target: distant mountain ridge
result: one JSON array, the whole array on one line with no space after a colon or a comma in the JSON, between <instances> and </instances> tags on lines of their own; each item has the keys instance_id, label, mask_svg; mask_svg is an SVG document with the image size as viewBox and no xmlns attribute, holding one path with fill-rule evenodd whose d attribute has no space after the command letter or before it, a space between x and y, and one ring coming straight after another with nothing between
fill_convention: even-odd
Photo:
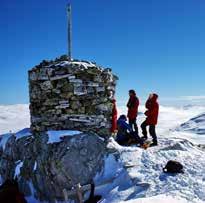
<instances>
[{"instance_id":1,"label":"distant mountain ridge","mask_svg":"<svg viewBox=\"0 0 205 203\"><path fill-rule=\"evenodd\" d=\"M181 130L190 132L195 133L201 135L205 135L205 113L203 113L199 115L180 125L179 129Z\"/></svg>"}]
</instances>

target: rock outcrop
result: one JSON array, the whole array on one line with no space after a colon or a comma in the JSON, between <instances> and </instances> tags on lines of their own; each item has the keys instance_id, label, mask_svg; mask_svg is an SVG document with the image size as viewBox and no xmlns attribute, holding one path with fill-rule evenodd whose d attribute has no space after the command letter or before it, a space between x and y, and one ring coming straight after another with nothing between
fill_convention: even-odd
<instances>
[{"instance_id":1,"label":"rock outcrop","mask_svg":"<svg viewBox=\"0 0 205 203\"><path fill-rule=\"evenodd\" d=\"M3 136L0 140L0 175L2 182L8 178L18 177L21 191L27 196L34 196L37 200L42 201L54 202L54 200L63 201L64 197L63 191L70 191L72 187L78 183L82 185L88 184L93 178L103 167L104 162L103 159L106 154L106 145L103 139L96 135L81 133L75 135L62 137L59 142L49 142L49 136L57 136L55 135L42 134L38 136L34 136L26 130L20 132L15 135L9 134ZM24 136L18 137L23 134Z\"/></svg>"},{"instance_id":2,"label":"rock outcrop","mask_svg":"<svg viewBox=\"0 0 205 203\"><path fill-rule=\"evenodd\" d=\"M31 130L34 132L42 132L50 130L76 129L85 132L94 132L102 136L108 136L111 123L112 103L111 101L115 93L115 89L117 76L113 75L110 68L104 69L94 63L86 61L81 61L73 60L71 62L64 56L54 61L44 61L29 71L29 83L30 101L31 123Z\"/></svg>"},{"instance_id":3,"label":"rock outcrop","mask_svg":"<svg viewBox=\"0 0 205 203\"><path fill-rule=\"evenodd\" d=\"M55 202L56 200L61 201L65 200L65 191L71 191L72 187L79 183L82 185L88 184L104 166L104 158L108 152L106 150L106 146L110 133L113 106L112 102L115 92L117 76L113 75L110 68L104 69L92 62L74 60L68 61L66 55L54 61L44 61L29 71L30 115L31 113L31 128L22 131L16 134L7 134L0 137L0 182L17 177L18 177L21 191L27 196L35 197L39 201ZM72 199L75 197L69 196L68 198Z\"/></svg>"},{"instance_id":4,"label":"rock outcrop","mask_svg":"<svg viewBox=\"0 0 205 203\"><path fill-rule=\"evenodd\" d=\"M201 114L180 125L181 126L176 129L179 130L180 130L188 132L195 133L201 135L205 135L205 113Z\"/></svg>"}]
</instances>

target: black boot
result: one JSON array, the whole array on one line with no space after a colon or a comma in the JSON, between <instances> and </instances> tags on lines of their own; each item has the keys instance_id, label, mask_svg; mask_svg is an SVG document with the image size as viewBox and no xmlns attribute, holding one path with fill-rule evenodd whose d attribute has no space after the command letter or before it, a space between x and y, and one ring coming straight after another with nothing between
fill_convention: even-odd
<instances>
[{"instance_id":1,"label":"black boot","mask_svg":"<svg viewBox=\"0 0 205 203\"><path fill-rule=\"evenodd\" d=\"M146 136L144 136L140 138L144 141L145 141L149 138Z\"/></svg>"},{"instance_id":2,"label":"black boot","mask_svg":"<svg viewBox=\"0 0 205 203\"><path fill-rule=\"evenodd\" d=\"M158 142L154 140L149 146L151 147L159 145L158 144Z\"/></svg>"}]
</instances>

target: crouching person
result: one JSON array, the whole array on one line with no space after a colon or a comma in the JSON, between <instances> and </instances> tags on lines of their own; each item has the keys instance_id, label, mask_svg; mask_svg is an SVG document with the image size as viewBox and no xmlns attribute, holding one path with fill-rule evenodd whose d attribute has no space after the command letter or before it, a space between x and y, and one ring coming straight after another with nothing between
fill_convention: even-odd
<instances>
[{"instance_id":1,"label":"crouching person","mask_svg":"<svg viewBox=\"0 0 205 203\"><path fill-rule=\"evenodd\" d=\"M158 144L156 132L155 128L157 124L158 118L159 109L159 105L157 101L158 97L158 95L156 94L150 94L148 100L146 102L145 107L147 108L147 112L146 110L145 114L147 117L145 121L141 124L142 133L143 135L142 139L144 140L148 139L147 134L147 126L149 126L149 132L152 137L153 141L151 145L149 146L156 146Z\"/></svg>"},{"instance_id":2,"label":"crouching person","mask_svg":"<svg viewBox=\"0 0 205 203\"><path fill-rule=\"evenodd\" d=\"M139 137L137 133L133 132L132 128L127 122L126 123L127 119L125 115L121 115L118 120L117 123L118 131L117 135L116 142L119 142L117 143L121 145L126 144L128 144L131 139L135 140L135 143L139 143L142 147L143 146L143 142L141 138Z\"/></svg>"}]
</instances>

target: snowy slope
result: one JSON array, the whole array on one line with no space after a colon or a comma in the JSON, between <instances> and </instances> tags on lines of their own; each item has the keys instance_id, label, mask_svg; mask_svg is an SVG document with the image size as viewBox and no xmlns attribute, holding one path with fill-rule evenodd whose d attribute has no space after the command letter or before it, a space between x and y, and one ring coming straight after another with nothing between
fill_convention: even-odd
<instances>
[{"instance_id":1,"label":"snowy slope","mask_svg":"<svg viewBox=\"0 0 205 203\"><path fill-rule=\"evenodd\" d=\"M30 120L29 109L29 105L27 104L18 104L16 105L1 105L0 108L0 134L8 133L10 131L15 132L22 129L30 126Z\"/></svg>"},{"instance_id":2,"label":"snowy slope","mask_svg":"<svg viewBox=\"0 0 205 203\"><path fill-rule=\"evenodd\" d=\"M103 196L103 203L118 203L122 202L129 203L159 203L163 202L170 203L200 203L205 202L205 152L191 143L201 144L205 144L205 135L197 130L205 128L204 118L205 106L193 106L175 107L160 106L159 125L158 123L157 132L159 139L159 146L147 150L143 150L137 147L121 147L111 139L109 145L109 147L112 152L110 156L105 158L105 170L98 174L95 179L97 185L102 185L97 187L97 192ZM12 106L0 106L0 134L7 133L11 130L14 132L29 126L29 116L28 105L14 105ZM169 159L179 160L185 167L185 174L181 174L174 176L163 174L162 168ZM138 120L139 125L145 118L143 114L145 108L140 105L140 112ZM28 135L30 129L25 129L17 133L17 138ZM4 146L10 135L6 134L0 142ZM126 107L120 107L118 111L121 114L126 114ZM50 132L51 138L56 133L59 135L60 132ZM61 140L57 135L57 141Z\"/></svg>"},{"instance_id":3,"label":"snowy slope","mask_svg":"<svg viewBox=\"0 0 205 203\"><path fill-rule=\"evenodd\" d=\"M101 175L96 178L96 183L103 182L114 177L114 181L108 185L98 190L98 193L104 195L103 203L113 203L124 202L128 203L133 202L169 202L187 202L194 203L205 202L205 152L193 145L189 141L181 139L167 139L161 138L159 140L160 146L145 150L135 147L122 147L118 145L111 139L109 145L110 149L115 150L121 154L117 161L108 157L108 161L104 162L107 164L105 171ZM183 174L173 175L163 174L162 169L169 160L176 160L181 162L185 168L185 173ZM104 173L109 175L104 176Z\"/></svg>"},{"instance_id":4,"label":"snowy slope","mask_svg":"<svg viewBox=\"0 0 205 203\"><path fill-rule=\"evenodd\" d=\"M203 113L198 116L193 118L186 122L182 124L181 125L179 129L180 130L182 130L194 133L201 135L205 135L205 113Z\"/></svg>"}]
</instances>

